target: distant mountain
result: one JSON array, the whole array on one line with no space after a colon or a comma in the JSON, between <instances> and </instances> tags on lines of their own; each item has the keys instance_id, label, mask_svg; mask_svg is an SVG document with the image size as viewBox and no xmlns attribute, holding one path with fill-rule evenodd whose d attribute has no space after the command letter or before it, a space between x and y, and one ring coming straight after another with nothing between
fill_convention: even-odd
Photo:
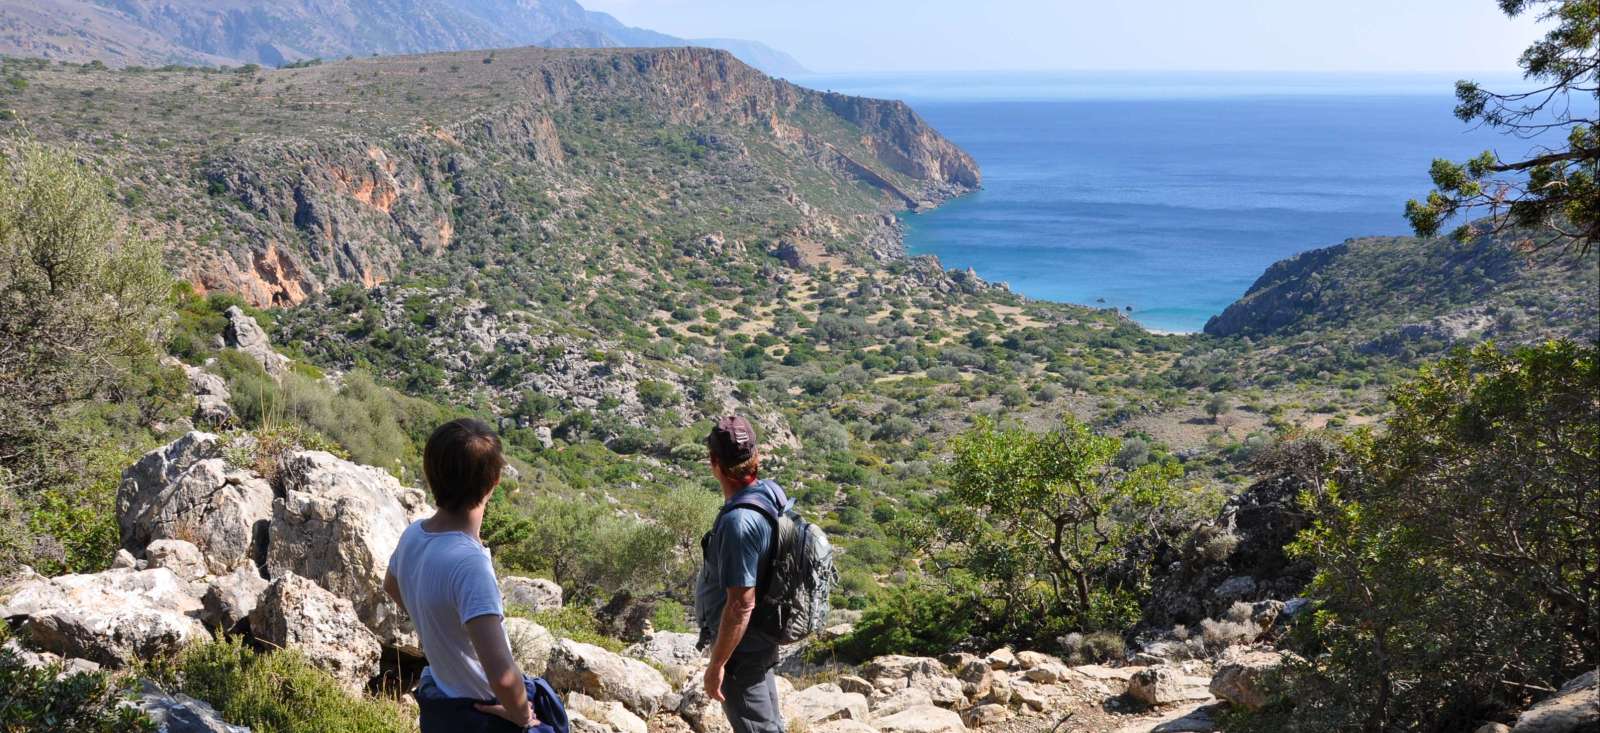
<instances>
[{"instance_id":1,"label":"distant mountain","mask_svg":"<svg viewBox=\"0 0 1600 733\"><path fill-rule=\"evenodd\" d=\"M216 65L255 63L274 67L301 60L529 46L564 47L664 47L701 45L728 50L750 65L772 74L801 74L805 69L788 55L757 42L731 39L689 40L625 25L609 14L587 10L573 0L0 0L0 55L34 57L80 62L98 60L113 66Z\"/></svg>"}]
</instances>

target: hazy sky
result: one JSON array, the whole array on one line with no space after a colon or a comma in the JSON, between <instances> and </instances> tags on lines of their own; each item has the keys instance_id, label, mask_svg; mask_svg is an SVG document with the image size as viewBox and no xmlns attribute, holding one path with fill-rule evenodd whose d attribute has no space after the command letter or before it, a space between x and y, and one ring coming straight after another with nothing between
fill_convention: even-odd
<instances>
[{"instance_id":1,"label":"hazy sky","mask_svg":"<svg viewBox=\"0 0 1600 733\"><path fill-rule=\"evenodd\" d=\"M759 40L790 53L815 71L1048 69L1374 71L1513 71L1518 53L1541 32L1532 17L1507 19L1492 0L995 0L579 0L585 7L612 13L625 23L685 37L735 37Z\"/></svg>"}]
</instances>

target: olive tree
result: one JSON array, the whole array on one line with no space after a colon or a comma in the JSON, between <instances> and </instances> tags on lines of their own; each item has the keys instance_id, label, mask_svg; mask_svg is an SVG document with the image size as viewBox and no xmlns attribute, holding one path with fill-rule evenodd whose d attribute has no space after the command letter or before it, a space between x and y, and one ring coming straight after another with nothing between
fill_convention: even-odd
<instances>
[{"instance_id":1,"label":"olive tree","mask_svg":"<svg viewBox=\"0 0 1600 733\"><path fill-rule=\"evenodd\" d=\"M8 468L8 489L25 490L48 479L48 461L43 459L67 409L93 399L118 385L138 361L154 354L154 340L165 321L170 284L161 267L158 250L149 242L124 235L102 178L84 168L67 152L26 142L5 160L0 182L0 465Z\"/></svg>"},{"instance_id":2,"label":"olive tree","mask_svg":"<svg viewBox=\"0 0 1600 733\"><path fill-rule=\"evenodd\" d=\"M1137 603L1144 579L1118 571L1138 536L1167 525L1179 506L1171 483L1181 471L1177 467L1151 464L1124 471L1114 463L1122 442L1096 433L1070 417L1060 428L1044 434L982 422L954 441L948 488L942 492L921 540L934 566L947 575L978 582L995 629L1022 636L1050 634L1073 629L1122 628L1137 616Z\"/></svg>"}]
</instances>

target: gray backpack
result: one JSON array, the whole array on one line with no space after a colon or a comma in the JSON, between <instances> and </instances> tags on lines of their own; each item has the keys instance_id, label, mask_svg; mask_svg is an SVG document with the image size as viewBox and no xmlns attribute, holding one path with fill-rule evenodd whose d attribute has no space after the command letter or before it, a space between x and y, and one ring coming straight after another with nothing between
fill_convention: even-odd
<instances>
[{"instance_id":1,"label":"gray backpack","mask_svg":"<svg viewBox=\"0 0 1600 733\"><path fill-rule=\"evenodd\" d=\"M753 495L724 508L723 513L738 506L753 509L767 518L773 527L774 544L768 569L757 589L757 605L751 623L752 628L779 644L790 644L800 641L821 630L830 611L831 593L838 576L833 560L832 546L822 528L807 521L787 507L781 509L765 496Z\"/></svg>"}]
</instances>

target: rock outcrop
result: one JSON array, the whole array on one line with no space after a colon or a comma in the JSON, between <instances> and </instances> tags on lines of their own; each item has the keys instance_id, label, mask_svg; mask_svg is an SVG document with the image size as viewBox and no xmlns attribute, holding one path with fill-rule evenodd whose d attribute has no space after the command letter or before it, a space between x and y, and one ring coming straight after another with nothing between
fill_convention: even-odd
<instances>
[{"instance_id":1,"label":"rock outcrop","mask_svg":"<svg viewBox=\"0 0 1600 733\"><path fill-rule=\"evenodd\" d=\"M1285 660L1285 655L1281 652L1256 650L1243 650L1235 648L1229 650L1219 662L1209 686L1210 692L1219 698L1247 710L1258 710L1269 702L1268 678L1278 670Z\"/></svg>"},{"instance_id":2,"label":"rock outcrop","mask_svg":"<svg viewBox=\"0 0 1600 733\"><path fill-rule=\"evenodd\" d=\"M291 453L282 459L279 474L282 496L274 502L266 567L270 576L277 579L291 573L308 578L352 605L363 622L385 645L418 657L421 650L408 620L382 589L387 563L405 527L428 512L422 491L404 486L383 470L351 463L321 451Z\"/></svg>"},{"instance_id":3,"label":"rock outcrop","mask_svg":"<svg viewBox=\"0 0 1600 733\"><path fill-rule=\"evenodd\" d=\"M31 577L0 592L0 618L16 624L18 636L31 648L118 667L176 652L194 641L207 637L207 629L197 620L203 607L188 583L166 568L142 569L115 569L93 574L65 575L53 578Z\"/></svg>"},{"instance_id":4,"label":"rock outcrop","mask_svg":"<svg viewBox=\"0 0 1600 733\"><path fill-rule=\"evenodd\" d=\"M137 556L144 554L151 543L161 540L184 540L198 547L211 573L224 574L241 562L264 560L266 529L272 515L273 491L267 482L254 474L229 467L222 457L221 439L212 433L190 432L168 445L150 452L124 472L117 496L117 511L123 546Z\"/></svg>"},{"instance_id":5,"label":"rock outcrop","mask_svg":"<svg viewBox=\"0 0 1600 733\"><path fill-rule=\"evenodd\" d=\"M265 332L254 319L237 306L230 306L225 313L227 321L223 331L224 343L229 347L237 349L258 362L267 373L275 378L279 378L288 371L290 362L288 358L274 351Z\"/></svg>"},{"instance_id":6,"label":"rock outcrop","mask_svg":"<svg viewBox=\"0 0 1600 733\"><path fill-rule=\"evenodd\" d=\"M1520 715L1512 729L1513 733L1593 733L1600 730L1600 673L1592 670L1563 685L1555 695L1535 705Z\"/></svg>"},{"instance_id":7,"label":"rock outcrop","mask_svg":"<svg viewBox=\"0 0 1600 733\"><path fill-rule=\"evenodd\" d=\"M146 680L136 698L135 705L148 716L156 726L157 733L252 733L248 727L232 725L223 720L214 708L205 702L186 695L169 693L150 681Z\"/></svg>"},{"instance_id":8,"label":"rock outcrop","mask_svg":"<svg viewBox=\"0 0 1600 733\"><path fill-rule=\"evenodd\" d=\"M298 649L311 662L332 675L353 692L360 692L377 673L382 647L377 637L365 627L350 601L331 593L307 578L288 573L273 581L249 616L252 636L275 647Z\"/></svg>"},{"instance_id":9,"label":"rock outcrop","mask_svg":"<svg viewBox=\"0 0 1600 733\"><path fill-rule=\"evenodd\" d=\"M569 640L561 640L554 648L545 675L552 685L560 689L580 692L598 700L620 702L636 715L647 718L659 711L675 707L676 699L672 687L658 671L642 662L615 654L597 646Z\"/></svg>"},{"instance_id":10,"label":"rock outcrop","mask_svg":"<svg viewBox=\"0 0 1600 733\"><path fill-rule=\"evenodd\" d=\"M541 578L530 578L507 575L498 580L504 604L509 607L517 607L534 613L560 609L563 605L563 589L553 581Z\"/></svg>"}]
</instances>

